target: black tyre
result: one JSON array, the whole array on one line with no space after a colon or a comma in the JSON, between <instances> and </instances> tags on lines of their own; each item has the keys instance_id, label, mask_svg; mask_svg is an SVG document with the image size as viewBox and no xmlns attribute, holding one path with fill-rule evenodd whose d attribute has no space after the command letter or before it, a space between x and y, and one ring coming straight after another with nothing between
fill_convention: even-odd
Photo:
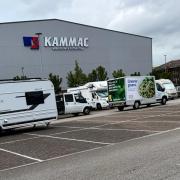
<instances>
[{"instance_id":1,"label":"black tyre","mask_svg":"<svg viewBox=\"0 0 180 180\"><path fill-rule=\"evenodd\" d=\"M121 111L123 111L124 110L124 106L118 106L118 110Z\"/></svg>"},{"instance_id":2,"label":"black tyre","mask_svg":"<svg viewBox=\"0 0 180 180\"><path fill-rule=\"evenodd\" d=\"M85 107L83 111L84 116L85 115L88 115L90 112L90 108L89 107Z\"/></svg>"},{"instance_id":3,"label":"black tyre","mask_svg":"<svg viewBox=\"0 0 180 180\"><path fill-rule=\"evenodd\" d=\"M50 123L51 122L47 122L46 125L46 127L49 127Z\"/></svg>"},{"instance_id":4,"label":"black tyre","mask_svg":"<svg viewBox=\"0 0 180 180\"><path fill-rule=\"evenodd\" d=\"M78 113L73 113L74 116L78 116L80 114Z\"/></svg>"},{"instance_id":5,"label":"black tyre","mask_svg":"<svg viewBox=\"0 0 180 180\"><path fill-rule=\"evenodd\" d=\"M151 105L152 104L147 104L147 107L150 107Z\"/></svg>"},{"instance_id":6,"label":"black tyre","mask_svg":"<svg viewBox=\"0 0 180 180\"><path fill-rule=\"evenodd\" d=\"M101 104L98 103L97 106L97 110L102 110L102 108Z\"/></svg>"},{"instance_id":7,"label":"black tyre","mask_svg":"<svg viewBox=\"0 0 180 180\"><path fill-rule=\"evenodd\" d=\"M134 104L133 109L139 109L140 105L140 102L139 101L135 101Z\"/></svg>"},{"instance_id":8,"label":"black tyre","mask_svg":"<svg viewBox=\"0 0 180 180\"><path fill-rule=\"evenodd\" d=\"M161 101L161 104L164 105L166 104L167 100L166 96L165 98L164 96Z\"/></svg>"}]
</instances>

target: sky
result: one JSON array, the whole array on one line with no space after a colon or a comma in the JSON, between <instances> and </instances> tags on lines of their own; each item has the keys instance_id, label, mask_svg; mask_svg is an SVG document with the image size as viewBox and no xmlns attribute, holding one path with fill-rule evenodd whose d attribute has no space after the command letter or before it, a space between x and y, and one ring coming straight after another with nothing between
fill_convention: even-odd
<instances>
[{"instance_id":1,"label":"sky","mask_svg":"<svg viewBox=\"0 0 180 180\"><path fill-rule=\"evenodd\" d=\"M179 10L180 4L180 0L155 0L157 1L149 0L5 0L0 0L0 22L8 22L29 20L50 19L60 19L83 24L109 29L145 36L151 37L153 44L153 66L157 66L165 62L165 54L167 62L171 60L180 59L180 43L179 39L180 35L180 15Z\"/></svg>"}]
</instances>

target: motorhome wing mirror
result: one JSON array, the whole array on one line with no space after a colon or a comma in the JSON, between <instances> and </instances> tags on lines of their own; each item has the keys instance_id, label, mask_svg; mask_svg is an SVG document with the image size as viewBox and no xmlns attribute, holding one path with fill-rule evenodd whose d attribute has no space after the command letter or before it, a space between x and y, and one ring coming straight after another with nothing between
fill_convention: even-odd
<instances>
[{"instance_id":1,"label":"motorhome wing mirror","mask_svg":"<svg viewBox=\"0 0 180 180\"><path fill-rule=\"evenodd\" d=\"M163 88L162 86L162 92L166 91L165 90L164 86Z\"/></svg>"}]
</instances>

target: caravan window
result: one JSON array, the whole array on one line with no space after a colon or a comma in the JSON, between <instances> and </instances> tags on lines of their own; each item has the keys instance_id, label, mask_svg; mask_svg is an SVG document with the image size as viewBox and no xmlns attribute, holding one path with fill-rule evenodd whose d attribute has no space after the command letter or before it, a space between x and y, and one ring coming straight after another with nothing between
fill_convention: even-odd
<instances>
[{"instance_id":1,"label":"caravan window","mask_svg":"<svg viewBox=\"0 0 180 180\"><path fill-rule=\"evenodd\" d=\"M36 91L32 92L25 92L26 101L27 105L34 105L43 104L44 102L43 91Z\"/></svg>"}]
</instances>

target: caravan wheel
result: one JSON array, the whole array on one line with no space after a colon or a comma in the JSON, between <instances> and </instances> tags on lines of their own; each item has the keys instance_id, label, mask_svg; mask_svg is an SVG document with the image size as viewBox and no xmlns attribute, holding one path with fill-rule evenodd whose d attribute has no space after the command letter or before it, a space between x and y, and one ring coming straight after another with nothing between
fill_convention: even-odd
<instances>
[{"instance_id":1,"label":"caravan wheel","mask_svg":"<svg viewBox=\"0 0 180 180\"><path fill-rule=\"evenodd\" d=\"M47 122L46 125L48 128L50 124L50 122Z\"/></svg>"}]
</instances>

